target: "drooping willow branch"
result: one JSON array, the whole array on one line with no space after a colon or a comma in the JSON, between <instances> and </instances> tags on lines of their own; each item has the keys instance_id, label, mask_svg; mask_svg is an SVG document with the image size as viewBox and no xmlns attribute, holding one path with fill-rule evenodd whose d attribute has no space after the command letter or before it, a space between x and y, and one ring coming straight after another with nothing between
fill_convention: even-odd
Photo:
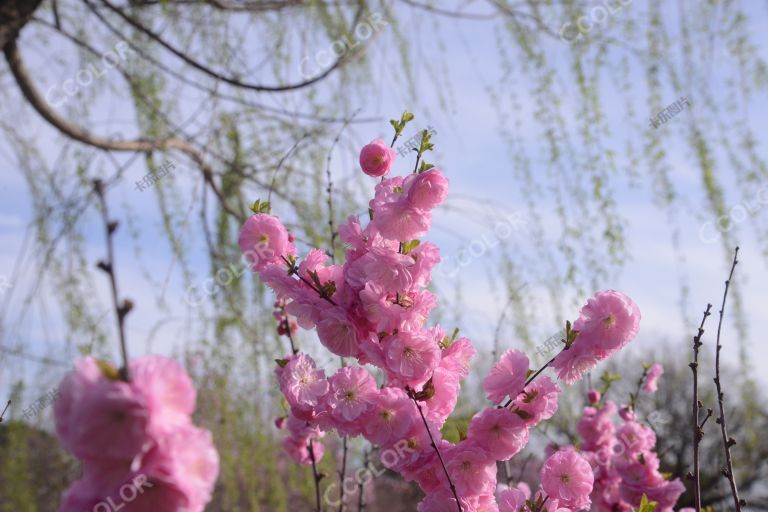
<instances>
[{"instance_id":1,"label":"drooping willow branch","mask_svg":"<svg viewBox=\"0 0 768 512\"><path fill-rule=\"evenodd\" d=\"M729 276L725 283L725 287L721 307L719 313L719 319L716 342L715 382L719 409L719 416L717 421L720 425L725 454L726 466L721 473L728 479L730 486L736 512L740 512L742 508L747 503L742 499L740 499L737 486L733 472L733 464L732 460L731 447L736 444L735 440L729 437L727 427L724 402L724 394L722 390L720 374L721 332L725 309L727 296L736 266L738 262L738 254L739 248L736 247L732 264Z\"/></svg>"},{"instance_id":2,"label":"drooping willow branch","mask_svg":"<svg viewBox=\"0 0 768 512\"><path fill-rule=\"evenodd\" d=\"M112 151L140 152L147 153L154 151L169 150L178 150L188 155L202 171L205 181L216 196L224 210L241 221L245 220L244 215L230 207L223 194L215 182L213 170L200 150L188 141L174 137L155 139L116 140L95 135L81 127L73 124L52 109L37 89L23 61L15 41L10 41L3 49L6 60L13 75L25 98L36 111L48 122L65 135L80 142L103 150Z\"/></svg>"}]
</instances>

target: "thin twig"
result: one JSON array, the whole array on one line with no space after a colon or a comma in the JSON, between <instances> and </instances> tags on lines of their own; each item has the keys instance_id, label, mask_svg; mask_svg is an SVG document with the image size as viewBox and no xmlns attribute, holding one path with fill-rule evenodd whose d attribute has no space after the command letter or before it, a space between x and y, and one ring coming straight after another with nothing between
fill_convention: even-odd
<instances>
[{"instance_id":1,"label":"thin twig","mask_svg":"<svg viewBox=\"0 0 768 512\"><path fill-rule=\"evenodd\" d=\"M302 282L308 286L317 293L322 298L334 305L337 305L335 301L329 297L321 290L315 287L315 285L305 278L299 274L298 268L293 264L283 255L282 258L288 266L291 273L297 275Z\"/></svg>"},{"instance_id":2,"label":"thin twig","mask_svg":"<svg viewBox=\"0 0 768 512\"><path fill-rule=\"evenodd\" d=\"M731 447L737 443L728 436L725 414L724 395L722 391L720 375L720 353L722 348L721 341L721 330L724 314L727 296L728 292L735 268L738 262L738 254L739 248L736 246L732 265L728 280L725 281L725 286L721 308L719 312L719 320L717 334L716 359L715 368L715 380L719 409L719 417L717 421L720 424L724 446L726 461L726 468L723 468L722 473L728 479L733 497L736 512L740 512L742 507L747 503L740 499L733 471Z\"/></svg>"},{"instance_id":3,"label":"thin twig","mask_svg":"<svg viewBox=\"0 0 768 512\"><path fill-rule=\"evenodd\" d=\"M423 412L421 405L419 404L413 391L410 387L406 387L406 391L415 404L417 408L427 432L432 446L437 455L452 492L457 504L459 512L463 512L463 509L457 493L455 485L452 481L439 449L435 442L428 424Z\"/></svg>"},{"instance_id":4,"label":"thin twig","mask_svg":"<svg viewBox=\"0 0 768 512\"><path fill-rule=\"evenodd\" d=\"M330 245L330 255L333 263L335 263L335 243L338 233L335 228L334 221L333 194L333 184L331 171L330 167L333 151L339 142L342 134L354 118L362 110L359 108L347 118L338 132L327 155L326 164L327 188L327 201L329 213Z\"/></svg>"},{"instance_id":5,"label":"thin twig","mask_svg":"<svg viewBox=\"0 0 768 512\"><path fill-rule=\"evenodd\" d=\"M320 481L322 477L318 472L316 459L314 451L312 438L308 443L308 449L311 461L312 468L315 486L316 504L316 512L322 512L321 504L320 491Z\"/></svg>"},{"instance_id":6,"label":"thin twig","mask_svg":"<svg viewBox=\"0 0 768 512\"><path fill-rule=\"evenodd\" d=\"M552 363L559 354L568 349L568 346L559 353L551 359L546 363L527 379L523 386L523 389L519 391L516 396L525 391L525 388L529 385ZM507 402L499 408L505 408L512 404L515 398L509 398Z\"/></svg>"},{"instance_id":7,"label":"thin twig","mask_svg":"<svg viewBox=\"0 0 768 512\"><path fill-rule=\"evenodd\" d=\"M702 345L701 339L704 333L704 325L710 313L712 305L708 303L699 327L697 334L693 339L694 361L689 365L693 373L692 425L693 431L693 463L694 467L691 477L694 483L694 494L695 508L696 512L701 512L701 506L700 471L699 454L700 444L703 437L703 427L709 417L710 417L713 410L709 409L709 414L701 424L699 422L699 413L702 406L698 397L698 366L699 350Z\"/></svg>"},{"instance_id":8,"label":"thin twig","mask_svg":"<svg viewBox=\"0 0 768 512\"><path fill-rule=\"evenodd\" d=\"M359 477L358 482L358 512L363 512L366 506L365 499L365 483L363 479ZM369 452L367 448L364 451L364 463L363 468L367 470L369 462Z\"/></svg>"},{"instance_id":9,"label":"thin twig","mask_svg":"<svg viewBox=\"0 0 768 512\"><path fill-rule=\"evenodd\" d=\"M5 407L0 415L0 423L2 423L3 422L3 418L4 416L11 404L12 403L9 399Z\"/></svg>"},{"instance_id":10,"label":"thin twig","mask_svg":"<svg viewBox=\"0 0 768 512\"><path fill-rule=\"evenodd\" d=\"M347 460L348 444L348 440L347 436L343 436L343 453L341 470L339 471L340 485L339 508L339 512L343 512L345 507L344 501L345 499L345 485Z\"/></svg>"},{"instance_id":11,"label":"thin twig","mask_svg":"<svg viewBox=\"0 0 768 512\"><path fill-rule=\"evenodd\" d=\"M99 200L101 213L105 228L107 247L107 261L99 261L97 265L99 269L103 270L109 276L113 303L115 309L117 320L120 345L123 362L123 366L120 370L121 377L126 381L130 381L127 347L124 324L125 318L133 307L133 303L127 299L123 300L120 304L115 266L113 236L118 226L118 222L109 220L109 215L105 195L103 182L99 179L93 180L93 188Z\"/></svg>"}]
</instances>

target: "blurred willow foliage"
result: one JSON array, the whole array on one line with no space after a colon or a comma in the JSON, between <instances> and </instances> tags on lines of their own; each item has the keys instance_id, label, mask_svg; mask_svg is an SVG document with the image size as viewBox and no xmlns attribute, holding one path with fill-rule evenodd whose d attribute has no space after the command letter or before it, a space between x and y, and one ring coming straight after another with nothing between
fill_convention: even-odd
<instances>
[{"instance_id":1,"label":"blurred willow foliage","mask_svg":"<svg viewBox=\"0 0 768 512\"><path fill-rule=\"evenodd\" d=\"M750 101L767 90L768 71L751 38L745 6L739 1L607 1L605 6L621 6L604 25L585 31L573 45L561 38L562 23L591 15L593 2L487 0L483 2L356 1L114 0L8 0L0 9L0 38L8 64L0 72L0 127L34 202L35 218L18 260L33 280L11 322L1 311L0 354L3 368L24 357L41 366L31 390L53 384L71 359L81 352L110 357L113 352L111 321L93 291L99 280L88 245L97 213L88 182L99 175L118 198L123 233L131 233L133 260L126 249L118 255L118 266L138 268L155 293L157 310L169 314L168 278L156 272L157 263L144 255L143 212L118 192L168 158L178 170L152 187L165 243L171 251L178 290L201 283L194 270L203 260L212 275L238 261L237 231L251 201L271 195L274 207L304 245L331 246L326 199L328 149L347 125L386 121L352 115L383 87L394 88L415 111L428 108L419 99L418 68L436 77L448 75L441 41L452 23L484 24L497 41L495 60L505 79L486 85L498 113L498 130L508 143L512 170L533 223L527 250L501 246L503 280L494 275L491 286L509 296L517 336L530 342L526 321L532 313L528 291L519 287L535 261L558 319L564 317L565 297L582 295L616 274L626 260L625 221L614 197L619 181L628 177L640 194L645 187L669 218L670 240L680 257L678 211L701 204L704 219L715 219L746 197L768 174L749 115ZM272 420L282 408L271 384L272 359L286 350L274 332L271 296L247 273L236 277L198 305L185 307L178 343L200 389L199 423L213 430L222 458L222 474L212 510L300 510L312 499L309 473L280 459ZM6 431L0 471L11 497L0 497L4 510L50 510L40 496L40 473L30 467L30 438L40 434L12 422ZM678 123L699 173L698 183L679 191L672 180L676 158L664 148L671 129L647 127L634 99L644 97L647 112L658 112L672 100L664 91L689 92L697 107ZM64 312L68 343L42 360L29 354L24 328L46 317L51 300ZM334 163L334 223L365 209L362 182L351 172L341 177ZM543 212L536 202L552 205L561 229L557 240L545 239ZM449 80L430 90L441 109L456 101ZM324 64L317 53L342 40L358 42ZM425 55L426 47L411 44L414 29L434 37L437 54ZM122 41L130 48L112 70L102 58ZM768 230L763 219L750 223L768 258ZM352 156L359 144L349 129L336 147ZM619 142L613 136L617 120L639 134ZM77 85L78 71L89 68L103 74L87 85ZM373 19L385 20L363 39L357 27ZM700 62L721 66L720 81L710 80ZM720 237L726 262L734 243L730 231ZM384 81L370 80L374 66L386 66L390 74ZM539 145L524 138L532 114ZM335 462L329 453L322 470L333 476ZM17 419L26 399L20 396L10 417ZM63 90L65 79L75 79L75 93ZM614 96L603 96L606 81L615 87ZM681 280L681 304L686 301L686 282ZM127 296L136 283L122 283Z\"/></svg>"}]
</instances>

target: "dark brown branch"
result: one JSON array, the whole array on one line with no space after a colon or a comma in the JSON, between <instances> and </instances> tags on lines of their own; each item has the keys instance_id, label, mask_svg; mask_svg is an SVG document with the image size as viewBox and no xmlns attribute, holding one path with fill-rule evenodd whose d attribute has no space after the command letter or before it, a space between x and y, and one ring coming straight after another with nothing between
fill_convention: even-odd
<instances>
[{"instance_id":1,"label":"dark brown branch","mask_svg":"<svg viewBox=\"0 0 768 512\"><path fill-rule=\"evenodd\" d=\"M30 75L23 62L16 43L12 41L5 46L3 50L11 71L25 98L42 117L66 136L85 144L108 151L148 152L166 150L176 150L186 153L202 171L206 182L217 197L223 209L241 221L245 220L244 215L232 209L228 204L213 178L213 171L200 150L186 140L173 137L157 139L118 140L97 136L82 128L69 122L50 107L44 98L36 88Z\"/></svg>"},{"instance_id":2,"label":"dark brown branch","mask_svg":"<svg viewBox=\"0 0 768 512\"><path fill-rule=\"evenodd\" d=\"M322 512L320 493L320 483L322 476L317 469L317 463L314 451L312 438L309 439L308 445L308 449L310 456L312 468L315 487L316 507L316 512Z\"/></svg>"},{"instance_id":3,"label":"dark brown branch","mask_svg":"<svg viewBox=\"0 0 768 512\"><path fill-rule=\"evenodd\" d=\"M233 86L245 89L261 92L282 92L296 90L309 86L322 80L343 64L346 55L342 55L327 69L315 77L293 84L278 86L270 86L243 82L230 76L223 75L215 71L193 59L186 53L176 48L162 38L156 33L146 27L140 22L106 0L100 2L115 13L127 23L157 43L191 67L209 76ZM363 3L361 2L353 20L353 26L357 24L361 16ZM90 8L90 0L85 0L87 4Z\"/></svg>"},{"instance_id":4,"label":"dark brown branch","mask_svg":"<svg viewBox=\"0 0 768 512\"><path fill-rule=\"evenodd\" d=\"M9 399L5 407L1 413L0 414L0 423L4 422L3 421L3 418L4 416L11 404L12 403Z\"/></svg>"},{"instance_id":5,"label":"dark brown branch","mask_svg":"<svg viewBox=\"0 0 768 512\"><path fill-rule=\"evenodd\" d=\"M699 458L700 444L703 437L703 427L713 410L709 409L709 414L701 424L699 422L699 413L702 406L698 397L698 366L699 350L702 345L701 339L704 333L704 325L709 315L710 317L711 304L707 304L707 306L700 324L697 334L693 339L694 361L689 365L693 373L692 425L693 433L693 472L691 475L694 485L694 499L696 512L701 512L701 494L700 465Z\"/></svg>"},{"instance_id":6,"label":"dark brown branch","mask_svg":"<svg viewBox=\"0 0 768 512\"><path fill-rule=\"evenodd\" d=\"M363 512L366 506L365 499L365 483L362 478L358 478L358 512ZM367 448L364 451L364 461L363 468L368 471L369 457L369 452Z\"/></svg>"},{"instance_id":7,"label":"dark brown branch","mask_svg":"<svg viewBox=\"0 0 768 512\"><path fill-rule=\"evenodd\" d=\"M133 303L127 299L120 302L115 266L113 236L118 226L118 222L110 220L108 211L103 182L98 179L93 181L94 191L99 201L100 209L105 228L107 247L107 261L99 261L97 266L108 275L110 282L112 298L117 320L120 346L123 363L120 373L121 377L126 381L130 381L129 363L124 323L127 315L133 307Z\"/></svg>"},{"instance_id":8,"label":"dark brown branch","mask_svg":"<svg viewBox=\"0 0 768 512\"><path fill-rule=\"evenodd\" d=\"M716 422L720 424L726 460L726 466L722 471L723 475L728 479L730 486L736 512L740 512L742 507L747 503L740 499L737 486L733 472L733 464L732 460L731 447L736 444L734 440L728 436L728 433L725 414L724 397L721 384L720 372L721 332L725 309L727 296L732 278L738 261L738 254L739 248L736 246L732 265L728 280L725 281L725 286L721 308L719 312L719 320L717 334L716 359L715 368L715 376L714 380L716 387L719 410L719 417Z\"/></svg>"},{"instance_id":9,"label":"dark brown branch","mask_svg":"<svg viewBox=\"0 0 768 512\"><path fill-rule=\"evenodd\" d=\"M452 481L439 449L434 440L433 436L423 412L422 408L417 399L413 391L410 387L406 387L406 391L415 404L417 408L429 437L433 449L436 453L457 504L459 512L463 512L463 508L457 493L455 485Z\"/></svg>"}]
</instances>

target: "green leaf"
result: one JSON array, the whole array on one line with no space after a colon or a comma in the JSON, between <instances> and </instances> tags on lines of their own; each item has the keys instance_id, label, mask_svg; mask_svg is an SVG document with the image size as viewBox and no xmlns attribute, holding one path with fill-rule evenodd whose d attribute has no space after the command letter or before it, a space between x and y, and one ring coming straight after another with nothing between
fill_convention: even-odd
<instances>
[{"instance_id":1,"label":"green leaf","mask_svg":"<svg viewBox=\"0 0 768 512\"><path fill-rule=\"evenodd\" d=\"M256 214L271 214L271 203L268 201L263 202L257 199L253 204L248 208Z\"/></svg>"},{"instance_id":2,"label":"green leaf","mask_svg":"<svg viewBox=\"0 0 768 512\"><path fill-rule=\"evenodd\" d=\"M289 361L288 359L275 359L275 361L280 367L281 368L285 368Z\"/></svg>"},{"instance_id":3,"label":"green leaf","mask_svg":"<svg viewBox=\"0 0 768 512\"><path fill-rule=\"evenodd\" d=\"M640 506L637 510L637 512L655 512L655 511L659 503L649 501L646 495L643 495L640 504Z\"/></svg>"},{"instance_id":4,"label":"green leaf","mask_svg":"<svg viewBox=\"0 0 768 512\"><path fill-rule=\"evenodd\" d=\"M120 375L118 369L113 366L108 362L97 358L96 362L103 375L109 380L114 381L120 380Z\"/></svg>"},{"instance_id":5,"label":"green leaf","mask_svg":"<svg viewBox=\"0 0 768 512\"><path fill-rule=\"evenodd\" d=\"M402 254L407 254L409 253L420 245L420 240L416 239L417 240L413 240L406 242L405 241L402 245Z\"/></svg>"}]
</instances>

